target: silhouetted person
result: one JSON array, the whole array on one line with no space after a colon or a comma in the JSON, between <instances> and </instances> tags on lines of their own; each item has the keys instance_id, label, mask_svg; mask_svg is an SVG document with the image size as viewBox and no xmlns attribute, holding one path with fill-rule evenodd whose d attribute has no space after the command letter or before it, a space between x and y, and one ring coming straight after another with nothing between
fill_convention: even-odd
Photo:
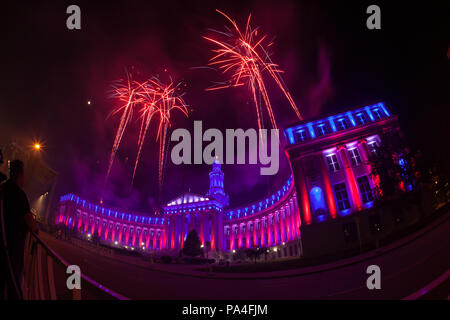
<instances>
[{"instance_id":1,"label":"silhouetted person","mask_svg":"<svg viewBox=\"0 0 450 320\"><path fill-rule=\"evenodd\" d=\"M0 188L0 192L3 206L3 222L1 243L2 241L3 270L1 287L3 288L6 282L8 299L20 299L22 294L25 238L29 230L36 230L37 226L31 213L27 197L23 190L24 180L24 163L19 160L15 160L10 163L10 179L3 183ZM9 254L6 258L5 254L5 239ZM13 274L11 276L10 267L11 265L13 270ZM6 237L4 237L3 231L5 231ZM9 259L10 265L8 263L7 257Z\"/></svg>"}]
</instances>

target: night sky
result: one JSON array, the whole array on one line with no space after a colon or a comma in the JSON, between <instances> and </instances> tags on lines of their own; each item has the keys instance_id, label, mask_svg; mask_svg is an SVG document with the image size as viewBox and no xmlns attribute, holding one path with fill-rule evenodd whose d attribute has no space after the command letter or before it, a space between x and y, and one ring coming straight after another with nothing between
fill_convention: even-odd
<instances>
[{"instance_id":1,"label":"night sky","mask_svg":"<svg viewBox=\"0 0 450 320\"><path fill-rule=\"evenodd\" d=\"M208 28L223 30L226 20L214 10L221 9L242 24L252 12L252 26L260 26L262 32L273 38L272 57L285 72L283 78L305 117L343 110L382 99L400 119L400 123L412 147L424 150L429 161L448 168L449 161L448 140L449 102L448 15L448 6L410 1L372 2L322 1L178 1L72 1L36 2L3 5L1 24L2 31L0 105L0 144L13 140L27 146L36 139L45 143L42 155L47 163L59 173L57 195L72 192L97 201L102 193L106 204L147 211L155 201L157 186L157 144L152 137L148 137L134 186L130 184L136 149L137 132L132 130L123 140L108 186L103 185L108 159L119 117L108 117L115 104L106 94L112 81L121 78L127 68L140 72L138 76L169 75L187 84L185 99L194 111L188 120L177 115L174 120L174 127L191 128L194 120L203 120L203 128L257 128L257 123L250 93L244 88L228 89L211 93L203 91L214 82L226 79L220 73L199 67L207 65L213 47L201 37L212 34ZM258 166L224 166L226 191L230 194L232 206L256 201L283 184L290 174L287 162L282 154L279 175L268 178L260 176ZM174 197L183 191L182 181L184 176L184 190L206 194L209 182L207 165L175 166L168 161L162 202ZM270 96L281 128L296 121L295 115L279 90L270 84ZM82 30L73 31L66 29L66 7L72 4L80 5L82 17ZM366 6L376 3L381 6L382 30L366 29Z\"/></svg>"}]
</instances>

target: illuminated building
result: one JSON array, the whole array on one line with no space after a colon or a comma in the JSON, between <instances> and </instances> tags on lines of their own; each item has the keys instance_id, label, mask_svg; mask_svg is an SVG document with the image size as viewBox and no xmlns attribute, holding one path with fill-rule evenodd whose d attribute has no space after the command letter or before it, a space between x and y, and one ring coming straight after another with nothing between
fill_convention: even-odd
<instances>
[{"instance_id":1,"label":"illuminated building","mask_svg":"<svg viewBox=\"0 0 450 320\"><path fill-rule=\"evenodd\" d=\"M302 220L306 225L347 215L354 212L369 208L373 205L374 197L372 191L377 186L371 174L371 156L381 144L383 135L387 132L399 131L397 117L390 114L382 102L376 104L325 118L301 123L284 130L288 140L288 145L286 153L290 161L299 197L299 203L301 207Z\"/></svg>"},{"instance_id":2,"label":"illuminated building","mask_svg":"<svg viewBox=\"0 0 450 320\"><path fill-rule=\"evenodd\" d=\"M163 208L163 215L151 217L108 209L81 199L71 194L62 197L56 221L91 234L97 233L100 238L113 245L124 245L152 250L165 250L179 252L189 231L196 229L202 245L218 255L226 256L240 249L267 247L274 258L281 257L298 256L316 249L310 249L319 244L324 249L323 241L317 237L325 235L315 226L322 225L332 229L338 239L332 243L332 249L339 252L338 247L345 247L344 238L347 230L335 222L342 221L356 213L367 211L372 207L380 189L376 176L371 173L371 155L376 153L386 134L399 133L397 117L390 114L383 102L320 119L298 123L285 129L288 145L285 150L292 167L292 175L284 185L270 196L240 208L228 208L229 198L225 192L224 175L218 162L214 162L210 175L210 188L205 195L186 193L168 202ZM313 237L314 246L309 245Z\"/></svg>"},{"instance_id":3,"label":"illuminated building","mask_svg":"<svg viewBox=\"0 0 450 320\"><path fill-rule=\"evenodd\" d=\"M391 115L382 101L374 104L315 120L301 122L285 129L288 145L285 150L290 163L296 187L302 223L300 229L303 256L313 256L330 254L373 243L382 236L395 232L405 226L396 225L395 218L388 210L372 209L374 201L382 196L380 178L373 169L374 164L383 142L391 141L392 137L400 139L401 134L397 116ZM386 157L394 160L394 154L390 154ZM409 183L407 192L413 188ZM400 157L403 151L398 149ZM405 160L400 158L399 164Z\"/></svg>"}]
</instances>

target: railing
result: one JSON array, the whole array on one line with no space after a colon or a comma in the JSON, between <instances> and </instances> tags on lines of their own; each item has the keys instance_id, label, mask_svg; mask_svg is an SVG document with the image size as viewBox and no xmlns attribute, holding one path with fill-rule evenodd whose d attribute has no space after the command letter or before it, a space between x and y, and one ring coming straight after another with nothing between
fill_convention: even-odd
<instances>
[{"instance_id":1,"label":"railing","mask_svg":"<svg viewBox=\"0 0 450 320\"><path fill-rule=\"evenodd\" d=\"M45 300L68 299L81 300L82 298L89 299L114 299L127 300L129 299L107 288L83 274L80 275L81 279L81 289L75 289L69 290L66 284L66 280L69 275L66 271L70 264L49 247L36 233L30 233L27 237L25 249L23 296L24 300Z\"/></svg>"}]
</instances>

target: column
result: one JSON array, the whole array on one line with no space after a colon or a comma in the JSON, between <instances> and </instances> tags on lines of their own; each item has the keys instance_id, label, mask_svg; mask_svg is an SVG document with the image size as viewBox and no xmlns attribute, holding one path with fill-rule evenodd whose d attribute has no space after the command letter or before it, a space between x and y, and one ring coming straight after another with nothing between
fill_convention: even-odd
<instances>
[{"instance_id":1,"label":"column","mask_svg":"<svg viewBox=\"0 0 450 320\"><path fill-rule=\"evenodd\" d=\"M246 248L250 248L251 247L250 244L251 244L250 237L250 223L248 222L246 222Z\"/></svg>"},{"instance_id":2,"label":"column","mask_svg":"<svg viewBox=\"0 0 450 320\"><path fill-rule=\"evenodd\" d=\"M218 212L216 212L215 217L217 225L216 229L217 231L216 238L215 243L216 241L216 250L223 250L224 248L224 230L223 219L224 219L222 211Z\"/></svg>"},{"instance_id":3,"label":"column","mask_svg":"<svg viewBox=\"0 0 450 320\"><path fill-rule=\"evenodd\" d=\"M155 228L153 231L153 235L152 239L153 243L152 248L154 250L156 250L156 245L157 235L157 231Z\"/></svg>"},{"instance_id":4,"label":"column","mask_svg":"<svg viewBox=\"0 0 450 320\"><path fill-rule=\"evenodd\" d=\"M242 246L242 225L239 223L237 227L238 229L238 248L241 248Z\"/></svg>"},{"instance_id":5,"label":"column","mask_svg":"<svg viewBox=\"0 0 450 320\"><path fill-rule=\"evenodd\" d=\"M260 221L260 228L261 242L260 246L263 247L265 244L265 227L264 225L265 219L262 218Z\"/></svg>"},{"instance_id":6,"label":"column","mask_svg":"<svg viewBox=\"0 0 450 320\"><path fill-rule=\"evenodd\" d=\"M97 228L98 235L101 240L102 236L102 224L103 222L100 218L99 222L98 229Z\"/></svg>"},{"instance_id":7,"label":"column","mask_svg":"<svg viewBox=\"0 0 450 320\"><path fill-rule=\"evenodd\" d=\"M295 212L291 209L290 199L286 206L288 211L289 211L290 217L291 222L290 223L292 236L291 240L293 240L297 238L297 230L295 222Z\"/></svg>"},{"instance_id":8,"label":"column","mask_svg":"<svg viewBox=\"0 0 450 320\"><path fill-rule=\"evenodd\" d=\"M287 242L291 240L292 240L292 235L291 231L290 218L289 212L287 210L286 206L284 206L283 205L282 210L284 214L284 223L286 235L285 237L285 241Z\"/></svg>"},{"instance_id":9,"label":"column","mask_svg":"<svg viewBox=\"0 0 450 320\"><path fill-rule=\"evenodd\" d=\"M211 223L211 233L210 237L211 241L210 240L211 246L211 250L215 250L216 246L216 242L215 244L216 238L216 229L215 231L216 225L215 220L213 215L211 214L210 213Z\"/></svg>"},{"instance_id":10,"label":"column","mask_svg":"<svg viewBox=\"0 0 450 320\"><path fill-rule=\"evenodd\" d=\"M125 242L128 246L130 234L130 228L128 225L126 230L125 237Z\"/></svg>"},{"instance_id":11,"label":"column","mask_svg":"<svg viewBox=\"0 0 450 320\"><path fill-rule=\"evenodd\" d=\"M77 226L77 230L78 232L80 228L82 223L82 214L80 213L78 217L79 217Z\"/></svg>"},{"instance_id":12,"label":"column","mask_svg":"<svg viewBox=\"0 0 450 320\"><path fill-rule=\"evenodd\" d=\"M143 242L142 240L143 236L143 230L141 227L139 237L138 243L139 241L138 246L141 247L143 246L142 242Z\"/></svg>"},{"instance_id":13,"label":"column","mask_svg":"<svg viewBox=\"0 0 450 320\"><path fill-rule=\"evenodd\" d=\"M271 222L273 223L272 217L273 217L272 215L268 215L267 218L267 240L268 246L271 246L273 243L272 235L272 231L273 225L272 226Z\"/></svg>"},{"instance_id":14,"label":"column","mask_svg":"<svg viewBox=\"0 0 450 320\"><path fill-rule=\"evenodd\" d=\"M236 249L235 247L234 249L235 233L234 235L235 226L233 225L231 225L231 229L229 230L231 230L230 241L230 251L232 251Z\"/></svg>"},{"instance_id":15,"label":"column","mask_svg":"<svg viewBox=\"0 0 450 320\"><path fill-rule=\"evenodd\" d=\"M105 227L104 236L104 240L107 240L109 229L109 223L107 220L107 223Z\"/></svg>"},{"instance_id":16,"label":"column","mask_svg":"<svg viewBox=\"0 0 450 320\"><path fill-rule=\"evenodd\" d=\"M184 244L185 222L185 215L182 213L180 214L181 218L181 224L180 241L180 248L183 248Z\"/></svg>"},{"instance_id":17,"label":"column","mask_svg":"<svg viewBox=\"0 0 450 320\"><path fill-rule=\"evenodd\" d=\"M204 214L199 213L200 217L200 240L201 244L205 246L206 245L205 240L205 231Z\"/></svg>"},{"instance_id":18,"label":"column","mask_svg":"<svg viewBox=\"0 0 450 320\"><path fill-rule=\"evenodd\" d=\"M163 240L163 243L161 247L163 249L167 248L167 243L166 230L164 227L161 231Z\"/></svg>"},{"instance_id":19,"label":"column","mask_svg":"<svg viewBox=\"0 0 450 320\"><path fill-rule=\"evenodd\" d=\"M284 219L285 219L283 210L281 209L280 208L279 215L279 226L280 234L279 238L280 243L281 243L286 241L286 234L285 223Z\"/></svg>"},{"instance_id":20,"label":"column","mask_svg":"<svg viewBox=\"0 0 450 320\"><path fill-rule=\"evenodd\" d=\"M135 246L136 238L136 228L134 225L133 230L132 241L131 246Z\"/></svg>"},{"instance_id":21,"label":"column","mask_svg":"<svg viewBox=\"0 0 450 320\"><path fill-rule=\"evenodd\" d=\"M290 202L291 207L294 215L295 221L295 226L297 235L300 236L300 229L302 222L299 208L298 207L298 201L296 197L294 197Z\"/></svg>"},{"instance_id":22,"label":"column","mask_svg":"<svg viewBox=\"0 0 450 320\"><path fill-rule=\"evenodd\" d=\"M360 150L362 149L361 155L363 159L363 162L368 164L369 166L370 164L370 158L371 154L368 148L366 139L360 139L362 140L358 141L358 146L362 148L357 148Z\"/></svg>"},{"instance_id":23,"label":"column","mask_svg":"<svg viewBox=\"0 0 450 320\"><path fill-rule=\"evenodd\" d=\"M122 235L123 227L123 226L120 227L119 236L118 242L121 243L122 239Z\"/></svg>"},{"instance_id":24,"label":"column","mask_svg":"<svg viewBox=\"0 0 450 320\"><path fill-rule=\"evenodd\" d=\"M150 229L147 229L147 235L145 237L145 246L147 250L149 249L150 233Z\"/></svg>"},{"instance_id":25,"label":"column","mask_svg":"<svg viewBox=\"0 0 450 320\"><path fill-rule=\"evenodd\" d=\"M312 219L308 192L307 192L305 179L302 166L300 163L297 167L296 174L297 177L296 182L298 188L298 192L297 197L298 203L302 210L301 211L301 215L302 213L301 219L306 225L310 224Z\"/></svg>"},{"instance_id":26,"label":"column","mask_svg":"<svg viewBox=\"0 0 450 320\"><path fill-rule=\"evenodd\" d=\"M255 249L257 246L258 248L257 239L257 229L256 231L257 224L257 220L254 220L253 223L253 241Z\"/></svg>"},{"instance_id":27,"label":"column","mask_svg":"<svg viewBox=\"0 0 450 320\"><path fill-rule=\"evenodd\" d=\"M326 199L328 207L329 213L332 219L335 219L337 216L337 211L335 202L334 195L331 184L328 170L326 166L324 157L323 157L321 153L319 157L320 167L321 173L325 190Z\"/></svg>"},{"instance_id":28,"label":"column","mask_svg":"<svg viewBox=\"0 0 450 320\"><path fill-rule=\"evenodd\" d=\"M175 247L175 220L172 215L169 220L168 220L170 224L170 249L174 249Z\"/></svg>"},{"instance_id":29,"label":"column","mask_svg":"<svg viewBox=\"0 0 450 320\"><path fill-rule=\"evenodd\" d=\"M274 243L276 245L278 245L281 237L280 231L281 233L281 228L280 224L281 220L280 212L278 212L276 211L274 215L274 229L275 231L274 236L275 236Z\"/></svg>"},{"instance_id":30,"label":"column","mask_svg":"<svg viewBox=\"0 0 450 320\"><path fill-rule=\"evenodd\" d=\"M349 191L350 191L350 197L352 201L354 208L358 211L362 210L362 203L358 188L353 172L350 161L349 160L347 154L347 150L345 146L340 146L338 149L342 158L344 166L344 170L347 183Z\"/></svg>"}]
</instances>

